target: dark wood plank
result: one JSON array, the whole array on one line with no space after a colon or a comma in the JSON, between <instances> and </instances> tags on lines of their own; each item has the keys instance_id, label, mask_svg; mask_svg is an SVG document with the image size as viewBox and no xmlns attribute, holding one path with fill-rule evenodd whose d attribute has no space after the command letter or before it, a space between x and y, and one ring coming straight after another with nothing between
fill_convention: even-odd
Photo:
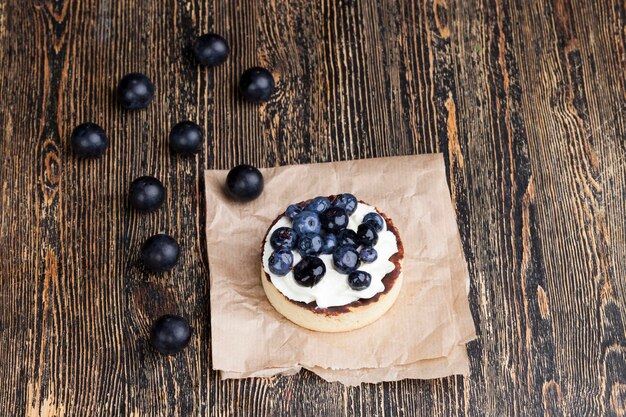
<instances>
[{"instance_id":1,"label":"dark wood plank","mask_svg":"<svg viewBox=\"0 0 626 417\"><path fill-rule=\"evenodd\" d=\"M626 415L626 244L626 180L625 113L626 9L615 0L587 2L474 0L465 2L392 0L252 1L30 1L0 0L0 415L221 416L312 415L331 416ZM202 170L246 162L266 166L443 151L451 190L471 275L470 299L480 338L469 344L471 375L431 381L404 381L351 388L326 383L310 373L281 378L222 381L210 368L208 271L203 232ZM153 353L145 338L152 320L166 312L186 315L196 330L190 347L170 359ZM147 236L164 230L178 238L184 252L179 266L169 274L148 274L137 263L137 248ZM124 112L116 105L112 91L119 77L130 71L145 71L158 86L155 100L147 111ZM78 161L68 152L68 137L75 124L89 120L103 125L111 139L111 148L100 161ZM144 174L157 175L168 188L166 207L151 216L129 210L125 194L131 179ZM239 72L255 64L272 69L280 88L273 101L259 106L243 102L235 92ZM226 36L233 52L226 64L208 71L195 65L188 47L194 35L213 30ZM202 154L182 159L169 153L165 139L171 126L182 119L196 120L208 133Z\"/></svg>"}]
</instances>

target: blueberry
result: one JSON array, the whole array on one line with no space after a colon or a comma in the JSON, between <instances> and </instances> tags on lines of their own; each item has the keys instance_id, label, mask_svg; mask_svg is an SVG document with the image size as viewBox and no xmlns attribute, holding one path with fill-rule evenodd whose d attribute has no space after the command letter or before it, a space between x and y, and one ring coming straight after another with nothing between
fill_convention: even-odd
<instances>
[{"instance_id":1,"label":"blueberry","mask_svg":"<svg viewBox=\"0 0 626 417\"><path fill-rule=\"evenodd\" d=\"M299 235L303 235L309 233L320 234L321 229L319 217L317 213L305 210L295 216L293 223L293 228Z\"/></svg>"},{"instance_id":2,"label":"blueberry","mask_svg":"<svg viewBox=\"0 0 626 417\"><path fill-rule=\"evenodd\" d=\"M348 227L349 217L345 209L338 207L331 207L321 214L320 217L321 224L323 229L329 232L335 233Z\"/></svg>"},{"instance_id":3,"label":"blueberry","mask_svg":"<svg viewBox=\"0 0 626 417\"><path fill-rule=\"evenodd\" d=\"M361 261L365 262L366 263L370 263L374 262L377 258L377 250L370 246L366 246L361 249L359 254Z\"/></svg>"},{"instance_id":4,"label":"blueberry","mask_svg":"<svg viewBox=\"0 0 626 417\"><path fill-rule=\"evenodd\" d=\"M359 255L355 248L348 246L341 246L337 248L333 254L333 261L336 269L341 273L348 274L356 270L359 266Z\"/></svg>"},{"instance_id":5,"label":"blueberry","mask_svg":"<svg viewBox=\"0 0 626 417\"><path fill-rule=\"evenodd\" d=\"M322 253L326 254L330 254L334 251L337 246L337 239L335 235L333 234L326 234L324 237L324 243L322 247Z\"/></svg>"},{"instance_id":6,"label":"blueberry","mask_svg":"<svg viewBox=\"0 0 626 417\"><path fill-rule=\"evenodd\" d=\"M197 37L193 45L193 52L198 63L205 66L211 67L219 65L226 61L229 54L229 46L226 40L218 34L213 33L209 33Z\"/></svg>"},{"instance_id":7,"label":"blueberry","mask_svg":"<svg viewBox=\"0 0 626 417\"><path fill-rule=\"evenodd\" d=\"M275 89L275 83L272 74L266 69L259 67L252 67L243 72L240 79L239 86L239 90L244 97L250 101L257 103L267 101L273 93Z\"/></svg>"},{"instance_id":8,"label":"blueberry","mask_svg":"<svg viewBox=\"0 0 626 417\"><path fill-rule=\"evenodd\" d=\"M165 234L156 234L146 240L141 249L141 260L148 270L155 272L164 272L173 268L178 261L179 255L179 247L175 239Z\"/></svg>"},{"instance_id":9,"label":"blueberry","mask_svg":"<svg viewBox=\"0 0 626 417\"><path fill-rule=\"evenodd\" d=\"M308 210L313 211L318 213L322 213L331 207L331 203L329 199L326 197L315 197L305 208L305 210Z\"/></svg>"},{"instance_id":10,"label":"blueberry","mask_svg":"<svg viewBox=\"0 0 626 417\"><path fill-rule=\"evenodd\" d=\"M145 75L141 73L130 73L123 77L118 84L117 91L118 100L123 107L127 109L141 109L147 107L153 99L154 91L154 86L151 80Z\"/></svg>"},{"instance_id":11,"label":"blueberry","mask_svg":"<svg viewBox=\"0 0 626 417\"><path fill-rule=\"evenodd\" d=\"M355 248L359 247L359 243L356 232L350 229L343 229L337 233L337 246L351 246Z\"/></svg>"},{"instance_id":12,"label":"blueberry","mask_svg":"<svg viewBox=\"0 0 626 417\"><path fill-rule=\"evenodd\" d=\"M376 232L380 232L383 230L384 226L385 223L383 218L378 213L372 212L367 214L366 214L363 219L363 223L368 223L375 227Z\"/></svg>"},{"instance_id":13,"label":"blueberry","mask_svg":"<svg viewBox=\"0 0 626 417\"><path fill-rule=\"evenodd\" d=\"M289 206L288 206L285 212L285 215L289 218L293 220L303 209L298 205L297 204L293 204Z\"/></svg>"},{"instance_id":14,"label":"blueberry","mask_svg":"<svg viewBox=\"0 0 626 417\"><path fill-rule=\"evenodd\" d=\"M140 211L147 212L153 211L159 208L165 200L165 190L161 182L156 178L149 176L143 176L136 179L131 183L129 193L130 204L136 209Z\"/></svg>"},{"instance_id":15,"label":"blueberry","mask_svg":"<svg viewBox=\"0 0 626 417\"><path fill-rule=\"evenodd\" d=\"M226 180L226 186L230 195L235 198L242 201L250 201L255 199L262 193L264 185L263 177L260 171L255 167L248 165L238 165L229 171Z\"/></svg>"},{"instance_id":16,"label":"blueberry","mask_svg":"<svg viewBox=\"0 0 626 417\"><path fill-rule=\"evenodd\" d=\"M357 238L359 243L365 246L373 246L377 243L378 239L378 235L373 225L369 223L363 223L358 226L357 233Z\"/></svg>"},{"instance_id":17,"label":"blueberry","mask_svg":"<svg viewBox=\"0 0 626 417\"><path fill-rule=\"evenodd\" d=\"M277 250L281 248L292 249L296 247L297 239L297 235L294 230L288 227L280 227L274 230L270 238L270 243L273 249Z\"/></svg>"},{"instance_id":18,"label":"blueberry","mask_svg":"<svg viewBox=\"0 0 626 417\"><path fill-rule=\"evenodd\" d=\"M171 130L169 136L169 145L172 151L185 155L190 155L196 153L201 150L203 139L203 134L201 128L196 124L190 121L184 121L175 125Z\"/></svg>"},{"instance_id":19,"label":"blueberry","mask_svg":"<svg viewBox=\"0 0 626 417\"><path fill-rule=\"evenodd\" d=\"M276 275L282 276L286 275L289 271L293 263L293 256L292 252L288 249L278 249L271 254L268 261L269 271Z\"/></svg>"},{"instance_id":20,"label":"blueberry","mask_svg":"<svg viewBox=\"0 0 626 417\"><path fill-rule=\"evenodd\" d=\"M293 267L294 279L299 285L307 287L312 287L318 283L324 276L326 272L326 266L320 258L312 256L305 256Z\"/></svg>"},{"instance_id":21,"label":"blueberry","mask_svg":"<svg viewBox=\"0 0 626 417\"><path fill-rule=\"evenodd\" d=\"M363 290L370 286L372 278L370 274L364 271L358 270L349 274L348 279L348 283L350 287L354 290L358 291Z\"/></svg>"},{"instance_id":22,"label":"blueberry","mask_svg":"<svg viewBox=\"0 0 626 417\"><path fill-rule=\"evenodd\" d=\"M302 256L310 256L317 255L321 253L324 241L320 235L311 233L309 234L305 234L299 237L297 245L299 251Z\"/></svg>"},{"instance_id":23,"label":"blueberry","mask_svg":"<svg viewBox=\"0 0 626 417\"><path fill-rule=\"evenodd\" d=\"M356 209L358 202L355 196L346 192L345 194L341 194L337 195L334 202L334 206L344 208L348 214L348 215L352 215Z\"/></svg>"},{"instance_id":24,"label":"blueberry","mask_svg":"<svg viewBox=\"0 0 626 417\"><path fill-rule=\"evenodd\" d=\"M79 157L85 158L98 157L102 155L108 146L108 141L105 132L99 125L87 122L79 125L74 128L71 134L71 147L74 154Z\"/></svg>"},{"instance_id":25,"label":"blueberry","mask_svg":"<svg viewBox=\"0 0 626 417\"><path fill-rule=\"evenodd\" d=\"M150 334L150 341L153 347L158 351L164 354L174 354L180 351L188 345L191 339L192 330L187 321L183 317L172 315L164 315L159 318L153 323Z\"/></svg>"}]
</instances>

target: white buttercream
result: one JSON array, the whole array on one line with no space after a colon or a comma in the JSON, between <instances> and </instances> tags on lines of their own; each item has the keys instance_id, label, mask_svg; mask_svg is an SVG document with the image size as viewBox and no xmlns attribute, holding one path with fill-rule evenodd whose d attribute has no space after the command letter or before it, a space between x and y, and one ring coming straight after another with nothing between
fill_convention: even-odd
<instances>
[{"instance_id":1,"label":"white buttercream","mask_svg":"<svg viewBox=\"0 0 626 417\"><path fill-rule=\"evenodd\" d=\"M266 237L263 250L263 268L269 275L274 286L289 299L307 303L315 301L318 307L322 308L345 305L360 299L368 299L385 290L382 280L388 273L394 270L395 266L389 259L393 255L398 252L396 237L387 227L386 222L382 231L378 233L378 242L374 247L378 254L377 260L372 263L361 263L359 269L371 274L372 281L369 287L360 291L353 290L348 284L347 275L341 273L334 268L332 255L318 255L326 267L326 273L319 283L309 288L300 285L295 281L292 270L286 276L280 276L273 274L269 271L268 262L270 256L273 251L269 239L274 230L280 227L292 227L292 220L284 216L273 225ZM359 203L355 212L350 216L348 228L356 231L366 214L377 211L374 207L365 204ZM297 250L293 250L294 265L300 261L301 257Z\"/></svg>"}]
</instances>

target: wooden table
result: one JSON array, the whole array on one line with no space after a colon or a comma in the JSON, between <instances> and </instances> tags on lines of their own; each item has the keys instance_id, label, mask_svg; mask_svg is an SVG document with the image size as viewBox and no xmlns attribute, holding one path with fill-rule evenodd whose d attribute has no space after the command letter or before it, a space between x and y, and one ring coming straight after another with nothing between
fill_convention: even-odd
<instances>
[{"instance_id":1,"label":"wooden table","mask_svg":"<svg viewBox=\"0 0 626 417\"><path fill-rule=\"evenodd\" d=\"M294 0L182 1L170 0L0 1L0 416L433 416L626 415L626 206L625 107L626 8L618 1L524 1ZM472 375L431 381L405 381L352 388L326 383L306 371L297 376L222 382L211 369L207 261L204 236L202 171L207 168L228 168L243 162L266 166L443 151L447 164L449 185L471 274L470 300L479 338L468 345ZM183 353L167 358L152 351L146 338L152 320L165 312L184 314L196 329L192 342ZM169 274L151 275L138 266L138 245L157 230L175 235L183 247L181 263ZM156 98L146 111L124 112L115 102L113 90L120 77L130 71L145 71L156 84ZM68 137L73 127L84 120L102 124L111 138L111 148L100 160L79 161L68 151ZM141 215L129 209L125 195L132 179L147 173L161 178L168 189L167 204L154 215ZM273 70L279 91L271 102L257 106L242 101L235 92L239 73L257 63ZM223 34L233 47L229 61L214 70L197 67L189 53L193 36L210 30ZM173 123L186 119L199 122L208 137L199 156L184 159L168 152L167 135Z\"/></svg>"}]
</instances>

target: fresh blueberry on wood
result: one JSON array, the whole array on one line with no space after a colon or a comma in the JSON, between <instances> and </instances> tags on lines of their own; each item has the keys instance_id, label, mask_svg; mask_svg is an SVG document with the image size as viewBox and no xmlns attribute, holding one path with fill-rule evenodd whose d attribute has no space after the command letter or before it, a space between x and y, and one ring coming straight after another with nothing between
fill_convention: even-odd
<instances>
[{"instance_id":1,"label":"fresh blueberry on wood","mask_svg":"<svg viewBox=\"0 0 626 417\"><path fill-rule=\"evenodd\" d=\"M356 271L360 264L359 258L359 254L354 247L350 246L339 246L333 254L333 261L335 268L340 272L346 274Z\"/></svg>"},{"instance_id":2,"label":"fresh blueberry on wood","mask_svg":"<svg viewBox=\"0 0 626 417\"><path fill-rule=\"evenodd\" d=\"M365 262L366 263L370 263L374 262L377 258L377 250L370 246L365 246L367 247L363 247L360 251L359 254L361 261Z\"/></svg>"},{"instance_id":3,"label":"fresh blueberry on wood","mask_svg":"<svg viewBox=\"0 0 626 417\"><path fill-rule=\"evenodd\" d=\"M173 354L177 353L186 347L191 340L192 330L187 320L182 317L174 315L164 315L159 318L153 323L150 334L150 340L153 347L158 351L164 354Z\"/></svg>"},{"instance_id":4,"label":"fresh blueberry on wood","mask_svg":"<svg viewBox=\"0 0 626 417\"><path fill-rule=\"evenodd\" d=\"M191 155L197 153L202 148L203 136L201 128L196 124L190 121L184 121L175 125L171 130L169 136L169 145L172 151L185 155Z\"/></svg>"},{"instance_id":5,"label":"fresh blueberry on wood","mask_svg":"<svg viewBox=\"0 0 626 417\"><path fill-rule=\"evenodd\" d=\"M262 193L264 185L263 177L260 171L252 165L239 165L230 170L226 179L226 187L230 195L234 198L243 201L250 201L255 199Z\"/></svg>"},{"instance_id":6,"label":"fresh blueberry on wood","mask_svg":"<svg viewBox=\"0 0 626 417\"><path fill-rule=\"evenodd\" d=\"M297 242L298 238L296 232L292 229L288 227L279 227L273 231L270 237L270 243L272 248L276 250L283 248L288 249L292 249L296 247Z\"/></svg>"},{"instance_id":7,"label":"fresh blueberry on wood","mask_svg":"<svg viewBox=\"0 0 626 417\"><path fill-rule=\"evenodd\" d=\"M302 212L303 208L296 204L291 204L293 205L288 206L285 212L285 216L293 220L298 214Z\"/></svg>"},{"instance_id":8,"label":"fresh blueberry on wood","mask_svg":"<svg viewBox=\"0 0 626 417\"><path fill-rule=\"evenodd\" d=\"M338 207L330 207L320 215L320 219L321 223L323 229L329 232L336 233L342 230L347 228L349 221L349 217L345 209Z\"/></svg>"},{"instance_id":9,"label":"fresh blueberry on wood","mask_svg":"<svg viewBox=\"0 0 626 417\"><path fill-rule=\"evenodd\" d=\"M316 234L320 234L321 230L320 220L318 214L312 211L304 210L295 217L293 221L293 227L296 232L300 235L309 234L309 233Z\"/></svg>"},{"instance_id":10,"label":"fresh blueberry on wood","mask_svg":"<svg viewBox=\"0 0 626 417\"><path fill-rule=\"evenodd\" d=\"M356 232L350 229L343 229L336 234L337 238L337 246L350 246L356 248L360 245L357 236Z\"/></svg>"},{"instance_id":11,"label":"fresh blueberry on wood","mask_svg":"<svg viewBox=\"0 0 626 417\"><path fill-rule=\"evenodd\" d=\"M367 214L366 214L363 219L362 223L368 223L375 227L376 232L380 232L383 230L384 226L384 219L378 213L372 212Z\"/></svg>"},{"instance_id":12,"label":"fresh blueberry on wood","mask_svg":"<svg viewBox=\"0 0 626 417\"><path fill-rule=\"evenodd\" d=\"M369 287L371 283L372 278L370 274L364 271L358 270L349 274L348 279L348 283L350 287L354 290L359 291L363 290Z\"/></svg>"},{"instance_id":13,"label":"fresh blueberry on wood","mask_svg":"<svg viewBox=\"0 0 626 417\"><path fill-rule=\"evenodd\" d=\"M378 235L373 225L369 223L363 223L358 226L357 233L357 239L359 243L365 246L375 246L378 240Z\"/></svg>"},{"instance_id":14,"label":"fresh blueberry on wood","mask_svg":"<svg viewBox=\"0 0 626 417\"><path fill-rule=\"evenodd\" d=\"M73 153L77 156L83 158L91 158L101 156L108 147L108 141L104 131L98 124L88 122L79 125L74 128L71 135L71 145Z\"/></svg>"},{"instance_id":15,"label":"fresh blueberry on wood","mask_svg":"<svg viewBox=\"0 0 626 417\"><path fill-rule=\"evenodd\" d=\"M286 275L289 271L293 263L293 253L288 249L278 249L271 254L268 260L268 265L271 272L276 275L282 276Z\"/></svg>"},{"instance_id":16,"label":"fresh blueberry on wood","mask_svg":"<svg viewBox=\"0 0 626 417\"><path fill-rule=\"evenodd\" d=\"M212 67L219 65L226 61L229 54L229 46L226 40L218 34L213 33L209 33L197 37L193 46L193 52L198 63L205 66Z\"/></svg>"},{"instance_id":17,"label":"fresh blueberry on wood","mask_svg":"<svg viewBox=\"0 0 626 417\"><path fill-rule=\"evenodd\" d=\"M324 276L326 272L326 266L320 258L312 256L305 256L293 267L294 279L299 285L307 287L312 287L318 283Z\"/></svg>"},{"instance_id":18,"label":"fresh blueberry on wood","mask_svg":"<svg viewBox=\"0 0 626 417\"><path fill-rule=\"evenodd\" d=\"M240 93L248 100L257 103L267 101L273 93L275 89L275 84L273 76L268 70L261 67L252 67L243 72L240 78L239 87Z\"/></svg>"},{"instance_id":19,"label":"fresh blueberry on wood","mask_svg":"<svg viewBox=\"0 0 626 417\"><path fill-rule=\"evenodd\" d=\"M173 268L176 264L179 258L179 247L175 239L165 234L157 234L146 240L141 249L141 260L148 270L155 272L166 272Z\"/></svg>"},{"instance_id":20,"label":"fresh blueberry on wood","mask_svg":"<svg viewBox=\"0 0 626 417\"><path fill-rule=\"evenodd\" d=\"M348 214L348 215L352 215L356 209L357 205L358 205L358 201L354 195L347 193L337 195L334 202L334 206L344 208Z\"/></svg>"},{"instance_id":21,"label":"fresh blueberry on wood","mask_svg":"<svg viewBox=\"0 0 626 417\"><path fill-rule=\"evenodd\" d=\"M131 73L124 76L120 81L117 88L117 92L118 100L123 107L130 110L146 108L152 100L154 95L154 86L151 80L145 75L141 73Z\"/></svg>"},{"instance_id":22,"label":"fresh blueberry on wood","mask_svg":"<svg viewBox=\"0 0 626 417\"><path fill-rule=\"evenodd\" d=\"M149 176L143 176L136 179L131 183L129 192L130 202L133 207L139 211L148 212L156 210L161 206L165 199L165 190L161 182L156 178Z\"/></svg>"},{"instance_id":23,"label":"fresh blueberry on wood","mask_svg":"<svg viewBox=\"0 0 626 417\"><path fill-rule=\"evenodd\" d=\"M298 250L302 256L312 256L320 254L324 243L323 239L320 235L312 233L308 233L310 234L305 234L299 237L297 244Z\"/></svg>"},{"instance_id":24,"label":"fresh blueberry on wood","mask_svg":"<svg viewBox=\"0 0 626 417\"><path fill-rule=\"evenodd\" d=\"M324 212L331 207L331 203L329 199L326 197L321 197L321 196L313 199L305 208L305 210L313 211L318 213L319 214Z\"/></svg>"},{"instance_id":25,"label":"fresh blueberry on wood","mask_svg":"<svg viewBox=\"0 0 626 417\"><path fill-rule=\"evenodd\" d=\"M337 239L335 235L330 233L329 233L324 236L324 243L322 247L322 253L325 254L332 254L336 248L337 246Z\"/></svg>"}]
</instances>

